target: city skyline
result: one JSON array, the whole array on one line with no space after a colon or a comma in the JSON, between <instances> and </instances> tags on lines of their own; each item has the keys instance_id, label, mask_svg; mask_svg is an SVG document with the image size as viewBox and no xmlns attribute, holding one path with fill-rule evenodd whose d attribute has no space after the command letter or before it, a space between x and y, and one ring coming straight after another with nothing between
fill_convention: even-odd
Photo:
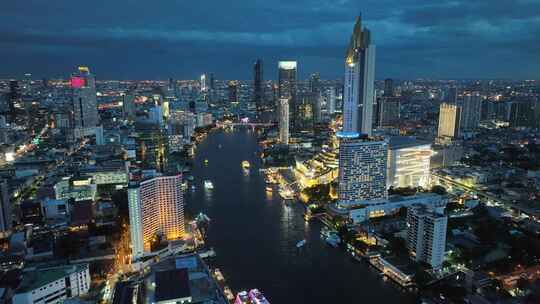
<instances>
[{"instance_id":1,"label":"city skyline","mask_svg":"<svg viewBox=\"0 0 540 304\"><path fill-rule=\"evenodd\" d=\"M214 1L192 4L166 1L149 7L144 3L127 5L123 1L112 3L91 3L74 5L67 2L43 3L33 1L22 3L8 3L1 14L6 25L0 34L3 38L0 56L11 59L5 64L0 77L16 77L28 72L40 77L57 77L68 74L75 65L89 65L103 79L194 79L203 71L213 71L219 79L250 79L252 61L260 57L267 63L264 79L274 79L277 61L287 59L299 61L299 79L319 70L324 79L341 78L340 62L355 15L361 10L366 24L377 34L374 41L379 50L376 64L379 68L376 77L409 78L533 78L540 65L535 55L540 46L535 33L540 32L540 22L537 14L540 4L529 1L518 1L510 7L489 1L437 3L418 1L352 4L346 1L331 5L325 2L309 3L307 11L305 1L290 4L277 1L261 3L244 3L224 4ZM20 23L29 19L33 21L31 25ZM138 16L127 19L121 16ZM175 10L179 14L168 14Z\"/></svg>"}]
</instances>

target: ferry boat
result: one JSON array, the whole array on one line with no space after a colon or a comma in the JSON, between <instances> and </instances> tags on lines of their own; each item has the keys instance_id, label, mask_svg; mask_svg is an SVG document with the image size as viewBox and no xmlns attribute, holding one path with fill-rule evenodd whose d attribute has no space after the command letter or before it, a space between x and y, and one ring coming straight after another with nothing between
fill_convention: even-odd
<instances>
[{"instance_id":1,"label":"ferry boat","mask_svg":"<svg viewBox=\"0 0 540 304\"><path fill-rule=\"evenodd\" d=\"M207 189L209 190L214 189L213 183L209 180L205 180L204 182L204 186L206 190Z\"/></svg>"},{"instance_id":2,"label":"ferry boat","mask_svg":"<svg viewBox=\"0 0 540 304\"><path fill-rule=\"evenodd\" d=\"M242 164L242 168L247 169L251 168L250 167L250 163L246 160L244 160L243 162L242 160L241 166Z\"/></svg>"}]
</instances>

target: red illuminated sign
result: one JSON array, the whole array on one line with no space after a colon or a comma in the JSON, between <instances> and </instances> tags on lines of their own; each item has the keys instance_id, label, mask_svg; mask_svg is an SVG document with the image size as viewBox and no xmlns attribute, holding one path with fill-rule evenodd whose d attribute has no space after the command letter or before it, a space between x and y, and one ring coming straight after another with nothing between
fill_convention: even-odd
<instances>
[{"instance_id":1,"label":"red illuminated sign","mask_svg":"<svg viewBox=\"0 0 540 304\"><path fill-rule=\"evenodd\" d=\"M85 79L82 77L75 76L71 78L71 87L74 88L80 88L85 86Z\"/></svg>"}]
</instances>

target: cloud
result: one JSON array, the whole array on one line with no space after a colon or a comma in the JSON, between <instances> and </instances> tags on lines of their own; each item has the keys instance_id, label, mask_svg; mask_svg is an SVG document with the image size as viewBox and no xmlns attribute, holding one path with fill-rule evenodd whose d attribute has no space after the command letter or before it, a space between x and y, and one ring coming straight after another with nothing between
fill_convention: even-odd
<instances>
[{"instance_id":1,"label":"cloud","mask_svg":"<svg viewBox=\"0 0 540 304\"><path fill-rule=\"evenodd\" d=\"M540 1L532 0L489 0L436 2L425 0L337 0L272 0L194 1L162 0L151 3L137 0L99 0L79 2L60 0L52 1L29 0L25 1L7 1L0 12L0 55L18 59L4 65L1 76L10 76L29 66L34 69L47 66L41 73L50 72L53 61L59 65L84 59L101 67L106 76L126 75L114 65L130 69L140 78L170 73L171 62L177 60L180 66L177 75L188 77L206 70L220 71L231 76L249 78L251 61L260 56L269 64L280 58L295 58L300 61L301 71L307 74L319 69L326 78L340 77L343 69L341 61L356 15L362 11L364 22L371 29L377 49L377 76L385 77L532 77L540 67L538 55L540 43ZM141 63L150 57L152 64ZM244 67L242 71L230 67ZM265 69L272 75L273 69Z\"/></svg>"}]
</instances>

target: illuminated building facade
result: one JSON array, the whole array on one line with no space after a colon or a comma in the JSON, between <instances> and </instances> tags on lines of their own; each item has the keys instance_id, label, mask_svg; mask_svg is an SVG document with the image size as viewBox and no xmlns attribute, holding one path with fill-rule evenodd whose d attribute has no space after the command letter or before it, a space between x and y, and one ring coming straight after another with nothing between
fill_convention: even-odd
<instances>
[{"instance_id":1,"label":"illuminated building facade","mask_svg":"<svg viewBox=\"0 0 540 304\"><path fill-rule=\"evenodd\" d=\"M285 98L281 99L280 98L279 111L279 139L280 143L284 144L288 144L289 142L289 121L290 123L289 116L290 115L289 108L290 110L289 103L289 99Z\"/></svg>"},{"instance_id":2,"label":"illuminated building facade","mask_svg":"<svg viewBox=\"0 0 540 304\"><path fill-rule=\"evenodd\" d=\"M348 46L345 63L345 76L343 106L343 128L342 133L349 134L355 134L362 133L371 136L372 130L374 91L375 51L375 46L371 44L370 31L366 28L362 29L361 20L359 16L355 24L349 47Z\"/></svg>"},{"instance_id":3,"label":"illuminated building facade","mask_svg":"<svg viewBox=\"0 0 540 304\"><path fill-rule=\"evenodd\" d=\"M388 185L395 188L406 187L428 187L430 179L430 161L432 154L431 144L426 142L421 142L412 137L396 136L390 138L389 142L388 161Z\"/></svg>"},{"instance_id":4,"label":"illuminated building facade","mask_svg":"<svg viewBox=\"0 0 540 304\"><path fill-rule=\"evenodd\" d=\"M129 184L128 193L131 238L133 258L136 259L151 251L150 250L152 240L158 235L162 235L168 240L178 239L184 235L184 213L183 194L181 186L182 180L182 175L176 175L174 176L157 176L139 183Z\"/></svg>"},{"instance_id":5,"label":"illuminated building facade","mask_svg":"<svg viewBox=\"0 0 540 304\"><path fill-rule=\"evenodd\" d=\"M295 131L296 129L296 122L298 114L296 110L297 108L297 61L279 61L278 66L278 99L281 104L281 99L287 99L289 109L288 112L289 121L288 126L289 129Z\"/></svg>"},{"instance_id":6,"label":"illuminated building facade","mask_svg":"<svg viewBox=\"0 0 540 304\"><path fill-rule=\"evenodd\" d=\"M440 106L439 120L438 129L438 138L448 138L452 139L458 137L459 137L459 133L461 120L461 108L455 104L442 103Z\"/></svg>"},{"instance_id":7,"label":"illuminated building facade","mask_svg":"<svg viewBox=\"0 0 540 304\"><path fill-rule=\"evenodd\" d=\"M373 141L357 138L342 138L340 143L339 152L339 199L338 203L342 206L347 206L359 204L369 204L378 201L387 199L387 159L388 147L386 141Z\"/></svg>"},{"instance_id":8,"label":"illuminated building facade","mask_svg":"<svg viewBox=\"0 0 540 304\"><path fill-rule=\"evenodd\" d=\"M74 127L82 129L93 128L97 126L99 122L96 93L95 76L89 72L88 67L78 67L78 73L73 74L71 78L71 87L73 91L73 99Z\"/></svg>"},{"instance_id":9,"label":"illuminated building facade","mask_svg":"<svg viewBox=\"0 0 540 304\"><path fill-rule=\"evenodd\" d=\"M435 269L441 268L444 260L447 226L447 217L424 206L420 205L416 205L409 208L407 214L407 243L410 255L416 261L422 261L428 263Z\"/></svg>"}]
</instances>

